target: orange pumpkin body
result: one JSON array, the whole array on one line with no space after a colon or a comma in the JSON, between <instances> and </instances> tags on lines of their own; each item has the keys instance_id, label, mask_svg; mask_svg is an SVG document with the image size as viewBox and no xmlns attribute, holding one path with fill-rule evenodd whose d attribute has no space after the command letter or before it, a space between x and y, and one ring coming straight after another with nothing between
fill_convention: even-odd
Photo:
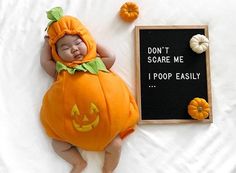
<instances>
[{"instance_id":1,"label":"orange pumpkin body","mask_svg":"<svg viewBox=\"0 0 236 173\"><path fill-rule=\"evenodd\" d=\"M101 151L108 145L115 136L120 135L122 138L134 130L135 125L138 121L139 117L138 109L135 100L128 89L125 84L117 75L110 71L108 72L99 71L98 74L92 74L88 72L76 72L74 75L70 74L66 71L61 71L58 75L56 80L45 94L41 110L41 121L48 135L53 138L67 142L86 150ZM52 53L55 60L59 61L68 66L72 66L93 60L96 56L96 45L91 36L81 23L73 18L67 16L52 24L49 28L48 32L52 49ZM84 61L68 63L62 61L56 53L55 42L64 35L60 33L77 34L85 41L88 48L88 56L85 56ZM78 23L78 27L73 30L69 27L73 25L77 26ZM67 29L62 29L63 26ZM61 34L58 38L57 36Z\"/></svg>"},{"instance_id":2,"label":"orange pumpkin body","mask_svg":"<svg viewBox=\"0 0 236 173\"><path fill-rule=\"evenodd\" d=\"M120 9L120 13L119 13L121 18L126 21L129 22L133 21L134 20L138 17L139 13L139 9L137 5L135 3L131 2L126 2L126 3L122 5Z\"/></svg>"},{"instance_id":3,"label":"orange pumpkin body","mask_svg":"<svg viewBox=\"0 0 236 173\"><path fill-rule=\"evenodd\" d=\"M189 114L193 119L202 120L208 117L209 115L210 109L209 105L206 101L205 99L201 98L195 98L192 100L191 101L188 106L188 112Z\"/></svg>"}]
</instances>

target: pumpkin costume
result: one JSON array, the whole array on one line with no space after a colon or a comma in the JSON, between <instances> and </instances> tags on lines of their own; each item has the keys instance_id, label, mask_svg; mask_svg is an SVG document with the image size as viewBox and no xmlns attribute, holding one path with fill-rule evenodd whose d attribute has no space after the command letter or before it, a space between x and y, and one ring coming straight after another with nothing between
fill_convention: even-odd
<instances>
[{"instance_id":1,"label":"pumpkin costume","mask_svg":"<svg viewBox=\"0 0 236 173\"><path fill-rule=\"evenodd\" d=\"M78 19L70 16L62 16L59 7L59 11L54 9L48 14L48 18L52 20L49 24L48 29L49 43L51 47L52 56L56 62L57 78L46 93L43 100L41 110L41 121L48 135L55 139L67 142L86 150L101 151L118 135L122 138L132 132L139 118L139 112L134 98L131 94L125 83L115 74L107 69L100 58L96 56L96 44L89 32ZM61 59L57 53L56 46L56 42L66 34L75 35L79 35L85 43L87 47L87 54L81 61L65 62Z\"/></svg>"}]
</instances>

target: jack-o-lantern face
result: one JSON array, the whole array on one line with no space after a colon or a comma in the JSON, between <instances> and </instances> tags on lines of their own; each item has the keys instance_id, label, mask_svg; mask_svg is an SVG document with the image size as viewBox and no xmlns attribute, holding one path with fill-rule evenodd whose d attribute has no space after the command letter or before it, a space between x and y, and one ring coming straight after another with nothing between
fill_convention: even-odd
<instances>
[{"instance_id":1,"label":"jack-o-lantern face","mask_svg":"<svg viewBox=\"0 0 236 173\"><path fill-rule=\"evenodd\" d=\"M71 111L72 121L73 126L77 131L82 132L86 132L90 131L96 127L98 125L99 121L99 110L95 104L94 103L90 103L89 111L86 111L90 113L88 114L81 114L79 110L79 109L76 104L73 106Z\"/></svg>"}]
</instances>

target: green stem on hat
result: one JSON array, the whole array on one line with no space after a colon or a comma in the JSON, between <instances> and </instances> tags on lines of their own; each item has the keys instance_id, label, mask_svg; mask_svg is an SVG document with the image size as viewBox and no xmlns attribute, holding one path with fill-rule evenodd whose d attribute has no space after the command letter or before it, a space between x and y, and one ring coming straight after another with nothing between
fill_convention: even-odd
<instances>
[{"instance_id":1,"label":"green stem on hat","mask_svg":"<svg viewBox=\"0 0 236 173\"><path fill-rule=\"evenodd\" d=\"M51 20L48 24L46 29L44 30L48 30L47 29L52 23L58 21L62 16L63 18L63 9L60 7L55 7L53 8L45 13L47 13L47 17L50 21Z\"/></svg>"}]
</instances>

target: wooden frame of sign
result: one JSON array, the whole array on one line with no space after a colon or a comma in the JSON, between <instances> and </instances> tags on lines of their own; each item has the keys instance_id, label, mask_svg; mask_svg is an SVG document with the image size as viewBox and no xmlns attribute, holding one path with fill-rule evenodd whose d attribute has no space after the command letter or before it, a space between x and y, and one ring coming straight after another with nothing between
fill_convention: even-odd
<instances>
[{"instance_id":1,"label":"wooden frame of sign","mask_svg":"<svg viewBox=\"0 0 236 173\"><path fill-rule=\"evenodd\" d=\"M137 79L137 99L140 112L140 124L158 124L181 123L213 123L212 108L211 84L210 79L210 64L209 49L200 55L192 51L189 45L189 41L193 35L200 34L205 35L208 39L208 25L179 25L177 26L135 26L135 48ZM210 112L209 117L203 120L194 120L187 112L187 107L190 101L196 97L204 98L210 104Z\"/></svg>"}]
</instances>

